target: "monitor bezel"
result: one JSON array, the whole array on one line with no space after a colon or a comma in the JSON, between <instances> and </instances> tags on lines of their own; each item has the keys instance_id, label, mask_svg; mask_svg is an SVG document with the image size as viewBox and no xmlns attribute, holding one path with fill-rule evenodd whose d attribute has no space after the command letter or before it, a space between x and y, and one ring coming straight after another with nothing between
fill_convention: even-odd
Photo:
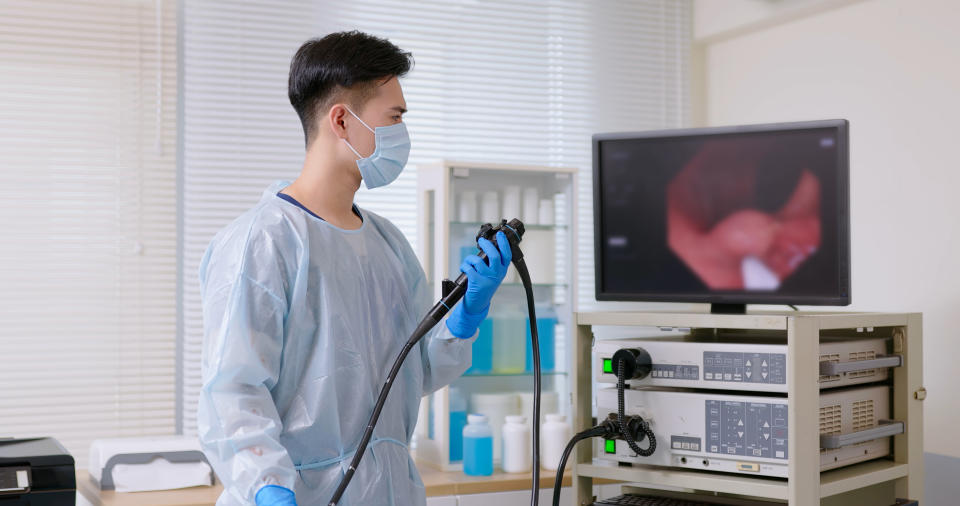
<instances>
[{"instance_id":1,"label":"monitor bezel","mask_svg":"<svg viewBox=\"0 0 960 506\"><path fill-rule=\"evenodd\" d=\"M592 135L595 297L597 301L662 302L691 302L698 303L845 306L851 303L850 203L849 172L849 122L844 119L710 127L686 128L634 132L602 133ZM837 295L803 295L755 293L631 293L604 291L603 239L601 235L602 211L600 160L600 144L605 141L616 140L670 138L719 135L782 132L817 129L834 128L837 132L837 172L838 249L839 273Z\"/></svg>"}]
</instances>

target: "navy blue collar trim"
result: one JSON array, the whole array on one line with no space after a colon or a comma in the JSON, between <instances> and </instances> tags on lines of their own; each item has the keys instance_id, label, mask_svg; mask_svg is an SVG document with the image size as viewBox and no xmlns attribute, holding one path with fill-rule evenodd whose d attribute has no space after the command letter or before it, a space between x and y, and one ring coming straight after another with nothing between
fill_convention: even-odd
<instances>
[{"instance_id":1,"label":"navy blue collar trim","mask_svg":"<svg viewBox=\"0 0 960 506\"><path fill-rule=\"evenodd\" d=\"M302 204L290 195L278 192L276 196L300 208L312 216L323 221L327 221L321 217L317 215ZM358 207L353 203L352 208L353 212L363 221L363 217L359 211Z\"/></svg>"}]
</instances>

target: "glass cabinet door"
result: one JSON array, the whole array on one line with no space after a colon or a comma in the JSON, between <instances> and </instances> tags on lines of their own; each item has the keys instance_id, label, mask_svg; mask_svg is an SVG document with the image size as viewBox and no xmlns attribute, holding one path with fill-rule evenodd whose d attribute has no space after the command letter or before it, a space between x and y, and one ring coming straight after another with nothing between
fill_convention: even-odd
<instances>
[{"instance_id":1,"label":"glass cabinet door","mask_svg":"<svg viewBox=\"0 0 960 506\"><path fill-rule=\"evenodd\" d=\"M574 220L574 171L541 167L519 169L451 164L432 174L447 180L436 184L446 204L446 224L430 222L437 237L426 244L446 246L435 250L436 260L445 263L446 277L454 280L465 257L477 252L476 236L482 224L518 218L524 223L525 230L520 244L533 286L542 378L541 423L547 414L558 413L569 416L570 386L568 376L570 358L567 352L571 337L573 261L572 224ZM472 350L472 364L465 374L450 385L425 399L427 427L418 444L431 448L426 453L444 469L456 468L457 461L462 457L460 436L468 413L487 414L494 433L494 460L499 461L501 428L507 415L523 415L532 425L533 357L525 290L515 267L511 266L507 277L493 298L488 316L481 326ZM443 205L433 201L430 206Z\"/></svg>"}]
</instances>

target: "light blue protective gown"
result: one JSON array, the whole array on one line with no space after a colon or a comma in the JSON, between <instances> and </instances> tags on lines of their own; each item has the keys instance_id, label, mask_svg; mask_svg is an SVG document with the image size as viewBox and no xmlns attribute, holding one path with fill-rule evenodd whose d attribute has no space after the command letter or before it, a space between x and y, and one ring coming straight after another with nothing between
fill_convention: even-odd
<instances>
[{"instance_id":1,"label":"light blue protective gown","mask_svg":"<svg viewBox=\"0 0 960 506\"><path fill-rule=\"evenodd\" d=\"M361 210L364 225L358 230L342 230L275 196L287 183L279 181L266 190L258 204L219 233L208 247L200 268L204 323L203 384L198 413L199 434L204 451L225 487L217 505L251 505L259 488L272 483L294 490L299 506L326 505L353 456L391 364L430 305L432 290L409 243L395 226L379 215ZM340 505L425 505L424 487L406 447L414 429L421 397L453 381L470 366L472 340L455 338L441 321L408 356L389 395L368 450Z\"/></svg>"}]
</instances>

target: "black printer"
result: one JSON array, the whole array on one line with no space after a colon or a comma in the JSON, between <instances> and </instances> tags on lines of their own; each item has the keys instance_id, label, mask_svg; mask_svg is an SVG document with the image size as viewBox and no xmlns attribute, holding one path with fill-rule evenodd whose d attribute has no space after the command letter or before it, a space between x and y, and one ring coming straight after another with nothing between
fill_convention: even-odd
<instances>
[{"instance_id":1,"label":"black printer","mask_svg":"<svg viewBox=\"0 0 960 506\"><path fill-rule=\"evenodd\" d=\"M32 439L0 439L0 506L74 506L76 502L76 479L74 459L60 443L52 438L34 438Z\"/></svg>"}]
</instances>

